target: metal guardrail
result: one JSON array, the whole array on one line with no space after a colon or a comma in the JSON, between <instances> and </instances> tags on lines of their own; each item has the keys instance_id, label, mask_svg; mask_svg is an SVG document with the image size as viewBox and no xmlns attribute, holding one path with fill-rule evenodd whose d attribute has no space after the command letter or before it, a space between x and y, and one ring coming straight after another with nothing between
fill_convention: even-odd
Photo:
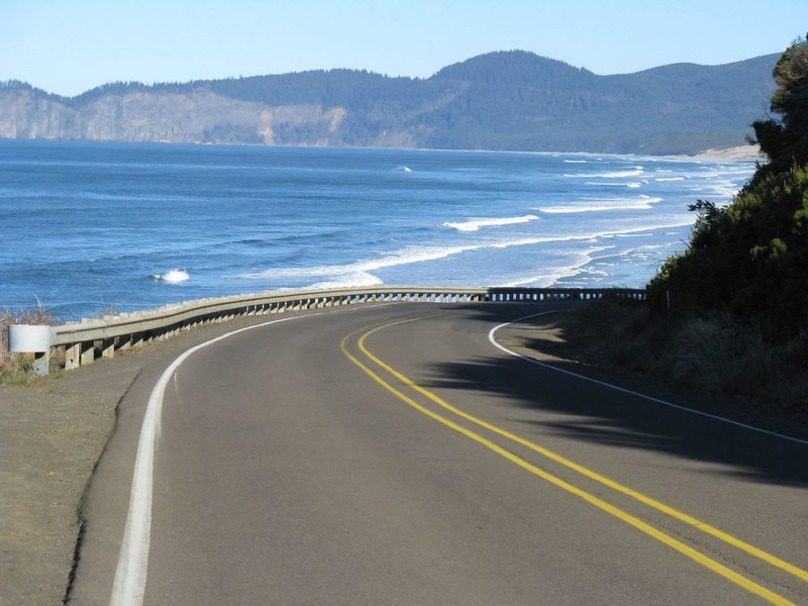
<instances>
[{"instance_id":1,"label":"metal guardrail","mask_svg":"<svg viewBox=\"0 0 808 606\"><path fill-rule=\"evenodd\" d=\"M274 292L195 300L142 311L110 316L50 327L50 342L47 351L35 352L39 372L46 374L54 350L63 350L64 369L74 369L100 358L111 358L119 351L124 351L155 340L162 340L199 325L225 321L238 316L260 316L285 312L363 303L392 302L476 303L485 302L531 302L547 300L591 300L609 297L638 300L646 300L646 290L607 288L601 289L547 288L459 288L380 286L366 288L316 291ZM11 330L10 351L33 351L25 348L24 327L17 326L16 344ZM30 327L40 331L43 327Z\"/></svg>"}]
</instances>

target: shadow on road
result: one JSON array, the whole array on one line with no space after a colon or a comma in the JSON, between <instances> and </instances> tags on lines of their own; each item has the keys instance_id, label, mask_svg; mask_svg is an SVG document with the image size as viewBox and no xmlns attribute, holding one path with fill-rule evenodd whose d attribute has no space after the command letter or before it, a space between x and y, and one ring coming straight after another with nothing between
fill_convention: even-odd
<instances>
[{"instance_id":1,"label":"shadow on road","mask_svg":"<svg viewBox=\"0 0 808 606\"><path fill-rule=\"evenodd\" d=\"M426 387L436 389L454 388L487 392L508 398L510 402L527 409L553 413L545 421L537 414L534 420L524 422L533 426L525 435L540 443L542 434L550 433L570 439L626 448L656 451L711 464L709 473L725 474L754 481L795 486L808 486L808 444L793 442L678 410L529 363L497 352L487 357L433 366L434 376ZM669 387L650 385L621 385L680 405L755 425L730 403L705 396L690 397L673 396ZM505 322L524 315L547 309L528 304L505 305L488 304L468 306L465 310L472 318L490 322ZM594 376L591 372L574 362L554 361L552 366ZM553 324L553 315L525 321L526 326L536 328ZM542 342L529 338L521 344L541 350ZM498 340L509 340L503 331L497 334ZM598 375L599 379L609 381L608 376Z\"/></svg>"}]
</instances>

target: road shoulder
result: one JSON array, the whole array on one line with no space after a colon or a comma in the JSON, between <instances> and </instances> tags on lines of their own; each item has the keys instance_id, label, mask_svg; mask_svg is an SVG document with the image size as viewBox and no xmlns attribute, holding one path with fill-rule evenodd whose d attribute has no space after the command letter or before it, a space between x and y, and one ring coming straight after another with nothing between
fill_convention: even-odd
<instances>
[{"instance_id":1,"label":"road shoulder","mask_svg":"<svg viewBox=\"0 0 808 606\"><path fill-rule=\"evenodd\" d=\"M751 399L729 397L710 393L664 377L647 375L642 376L609 362L607 355L601 350L577 338L574 322L566 322L563 312L527 319L521 322L510 324L497 333L497 341L506 347L522 355L553 366L661 399L677 403L707 413L727 418L808 441L808 416L796 410L789 410Z\"/></svg>"}]
</instances>

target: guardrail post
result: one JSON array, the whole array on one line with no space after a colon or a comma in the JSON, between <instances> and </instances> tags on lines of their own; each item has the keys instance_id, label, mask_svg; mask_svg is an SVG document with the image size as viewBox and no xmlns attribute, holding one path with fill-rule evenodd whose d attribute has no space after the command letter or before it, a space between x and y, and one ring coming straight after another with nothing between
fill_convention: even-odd
<instances>
[{"instance_id":1,"label":"guardrail post","mask_svg":"<svg viewBox=\"0 0 808 606\"><path fill-rule=\"evenodd\" d=\"M115 350L116 338L110 338L102 341L101 352L101 358L113 358Z\"/></svg>"},{"instance_id":2,"label":"guardrail post","mask_svg":"<svg viewBox=\"0 0 808 606\"><path fill-rule=\"evenodd\" d=\"M94 363L96 350L94 341L89 342L84 342L80 344L80 352L79 359L82 366Z\"/></svg>"},{"instance_id":3,"label":"guardrail post","mask_svg":"<svg viewBox=\"0 0 808 606\"><path fill-rule=\"evenodd\" d=\"M80 364L80 351L81 345L77 343L65 347L65 369L68 370L79 368Z\"/></svg>"},{"instance_id":4,"label":"guardrail post","mask_svg":"<svg viewBox=\"0 0 808 606\"><path fill-rule=\"evenodd\" d=\"M118 345L117 347L118 351L126 351L131 348L132 344L133 335L129 334L130 335L123 335L118 338Z\"/></svg>"}]
</instances>

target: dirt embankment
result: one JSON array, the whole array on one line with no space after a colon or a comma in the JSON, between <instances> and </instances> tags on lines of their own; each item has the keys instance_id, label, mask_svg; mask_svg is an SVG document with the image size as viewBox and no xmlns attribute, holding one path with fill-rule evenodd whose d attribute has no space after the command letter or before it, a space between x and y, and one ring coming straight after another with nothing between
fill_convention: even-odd
<instances>
[{"instance_id":1,"label":"dirt embankment","mask_svg":"<svg viewBox=\"0 0 808 606\"><path fill-rule=\"evenodd\" d=\"M133 355L130 360L116 360L114 364L99 364L77 372L36 380L31 385L0 387L0 541L2 548L0 570L0 604L61 604L68 586L76 544L81 528L78 511L88 480L114 426L116 405L140 369Z\"/></svg>"}]
</instances>

